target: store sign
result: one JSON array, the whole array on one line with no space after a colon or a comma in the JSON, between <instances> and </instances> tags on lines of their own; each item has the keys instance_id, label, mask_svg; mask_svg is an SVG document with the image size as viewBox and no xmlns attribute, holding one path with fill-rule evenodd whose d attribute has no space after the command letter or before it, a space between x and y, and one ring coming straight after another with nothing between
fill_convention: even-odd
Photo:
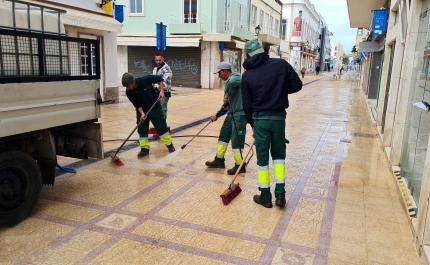
<instances>
[{"instance_id":1,"label":"store sign","mask_svg":"<svg viewBox=\"0 0 430 265\"><path fill-rule=\"evenodd\" d=\"M387 25L388 11L386 10L373 10L372 30L372 33L377 36L378 36L386 32Z\"/></svg>"},{"instance_id":2,"label":"store sign","mask_svg":"<svg viewBox=\"0 0 430 265\"><path fill-rule=\"evenodd\" d=\"M378 52L380 48L379 46L379 42L375 42L369 41L367 42L363 42L359 43L359 47L358 51L361 52Z\"/></svg>"}]
</instances>

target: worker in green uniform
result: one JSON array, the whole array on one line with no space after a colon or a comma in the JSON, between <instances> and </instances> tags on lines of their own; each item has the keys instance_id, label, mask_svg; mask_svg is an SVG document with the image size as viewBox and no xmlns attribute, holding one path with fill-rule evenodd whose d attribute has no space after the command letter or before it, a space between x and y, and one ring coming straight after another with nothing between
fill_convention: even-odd
<instances>
[{"instance_id":1,"label":"worker in green uniform","mask_svg":"<svg viewBox=\"0 0 430 265\"><path fill-rule=\"evenodd\" d=\"M227 62L221 62L217 67L215 72L222 80L226 81L224 92L224 103L219 111L211 117L213 123L215 121L221 116L227 113L228 114L221 128L218 140L218 145L215 160L206 162L206 166L210 168L225 168L225 158L224 158L230 139L231 142L235 165L226 171L230 175L234 175L242 161L242 152L244 145L246 130L246 121L242 105L241 86L241 74L234 72L233 74L231 64ZM245 173L247 168L243 165L239 173Z\"/></svg>"},{"instance_id":2,"label":"worker in green uniform","mask_svg":"<svg viewBox=\"0 0 430 265\"><path fill-rule=\"evenodd\" d=\"M242 77L242 84L241 86L244 110L247 121L253 129L255 137L255 142L257 157L257 170L260 195L255 195L253 199L257 203L267 208L273 207L270 189L269 150L272 158L274 175L276 182L275 190L276 205L283 208L286 204L285 193L285 167L286 147L285 130L286 110L289 105L288 94L294 93L302 89L302 82L290 64L282 59L272 58L266 53L257 40L250 40L245 45L246 61L242 64L246 70Z\"/></svg>"},{"instance_id":3,"label":"worker in green uniform","mask_svg":"<svg viewBox=\"0 0 430 265\"><path fill-rule=\"evenodd\" d=\"M162 143L166 145L170 153L174 152L175 149L172 143L172 138L168 131L166 120L159 102L164 99L163 78L158 75L147 75L135 78L131 73L124 73L122 77L122 84L126 89L126 95L136 109L136 115L137 123L142 121L137 130L140 137L139 140L141 150L138 154L139 158L149 155L149 151L150 147L148 137L149 122L151 121L157 131ZM153 86L154 83L158 83L160 88L159 94L158 95ZM156 102L156 104L149 114L146 114L151 107Z\"/></svg>"}]
</instances>

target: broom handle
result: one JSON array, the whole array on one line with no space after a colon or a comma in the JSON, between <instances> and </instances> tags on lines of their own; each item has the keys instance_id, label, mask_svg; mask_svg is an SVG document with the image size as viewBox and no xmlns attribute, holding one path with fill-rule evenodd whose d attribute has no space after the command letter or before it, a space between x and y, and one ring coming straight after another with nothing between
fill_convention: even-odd
<instances>
[{"instance_id":1,"label":"broom handle","mask_svg":"<svg viewBox=\"0 0 430 265\"><path fill-rule=\"evenodd\" d=\"M137 125L129 135L126 139L117 150L115 153L116 156L118 153L124 145L129 139L131 136L136 130L143 121L141 119L140 121ZM158 101L158 98L156 102L155 100L155 102L148 111L145 115L147 116L155 106Z\"/></svg>"},{"instance_id":2,"label":"broom handle","mask_svg":"<svg viewBox=\"0 0 430 265\"><path fill-rule=\"evenodd\" d=\"M194 141L194 138L200 134L211 122L212 124L212 121L208 121L210 122L204 126L195 136L194 134L194 137L185 144L185 146L189 144L193 139Z\"/></svg>"},{"instance_id":3,"label":"broom handle","mask_svg":"<svg viewBox=\"0 0 430 265\"><path fill-rule=\"evenodd\" d=\"M246 160L248 156L254 145L254 141L253 141L248 151L245 156L242 160L242 161L233 178L232 177L232 181L233 183L236 179L238 175Z\"/></svg>"}]
</instances>

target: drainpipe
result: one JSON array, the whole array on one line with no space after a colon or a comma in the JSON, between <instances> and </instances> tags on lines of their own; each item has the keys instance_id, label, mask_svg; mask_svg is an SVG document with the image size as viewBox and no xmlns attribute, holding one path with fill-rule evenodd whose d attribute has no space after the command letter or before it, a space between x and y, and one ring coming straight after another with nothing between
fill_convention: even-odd
<instances>
[{"instance_id":1,"label":"drainpipe","mask_svg":"<svg viewBox=\"0 0 430 265\"><path fill-rule=\"evenodd\" d=\"M212 41L210 41L209 54L209 89L211 89L211 57L212 45Z\"/></svg>"}]
</instances>

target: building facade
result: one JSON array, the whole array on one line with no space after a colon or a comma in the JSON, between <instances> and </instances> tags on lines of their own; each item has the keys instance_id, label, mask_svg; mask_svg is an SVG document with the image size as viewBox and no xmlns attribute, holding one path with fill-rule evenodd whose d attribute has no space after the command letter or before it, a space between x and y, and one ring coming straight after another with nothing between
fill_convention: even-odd
<instances>
[{"instance_id":1,"label":"building facade","mask_svg":"<svg viewBox=\"0 0 430 265\"><path fill-rule=\"evenodd\" d=\"M290 46L289 52L290 56L289 62L296 71L304 67L308 69L308 72L313 72L317 63L318 50L320 43L320 16L315 9L314 5L308 0L283 0L282 16L283 18L283 35Z\"/></svg>"},{"instance_id":2,"label":"building facade","mask_svg":"<svg viewBox=\"0 0 430 265\"><path fill-rule=\"evenodd\" d=\"M377 93L374 106L369 106L376 111L375 125L382 145L385 150L391 164L394 175L398 176L398 191L404 202L405 213L409 216L411 231L416 241L416 248L424 264L429 264L430 250L430 224L429 220L430 180L430 155L429 151L430 121L430 96L428 84L430 41L430 17L427 13L430 0L395 1L377 0L355 1L347 0L350 17L350 23L353 28L369 28L372 24L372 10L386 10L388 17L386 25L387 29L383 35L373 30L364 37L366 41L359 44L361 49L366 45L374 45L373 51L359 53L355 60L360 64L361 72L361 79L360 83L364 92L374 89ZM380 65L380 78L376 83L371 76L377 74L378 57L381 52L378 45L383 47ZM368 98L370 93L365 94Z\"/></svg>"},{"instance_id":3,"label":"building facade","mask_svg":"<svg viewBox=\"0 0 430 265\"><path fill-rule=\"evenodd\" d=\"M320 24L319 35L318 40L319 38L319 43L316 49L318 53L318 55L316 61L316 65L318 65L319 66L321 71L328 71L332 62L333 58L332 59L331 52L332 48L330 38L330 37L334 35L328 30L328 26L323 17L319 13Z\"/></svg>"},{"instance_id":4,"label":"building facade","mask_svg":"<svg viewBox=\"0 0 430 265\"><path fill-rule=\"evenodd\" d=\"M276 51L277 47L271 45L279 45L279 40L280 14L280 4L274 0L224 0L220 1L214 0L117 0L116 5L125 5L123 28L123 33L118 38L118 54L119 68L118 83L123 72L128 72L138 75L151 74L154 66L154 55L162 52L173 73L172 85L200 88L219 88L222 84L221 80L213 72L221 61L231 62L234 71L243 72L242 64L244 59L243 49L246 41L256 38L255 29L262 18L261 31L259 37L268 51ZM166 50L158 50L156 46L156 23L162 23L166 26Z\"/></svg>"}]
</instances>

